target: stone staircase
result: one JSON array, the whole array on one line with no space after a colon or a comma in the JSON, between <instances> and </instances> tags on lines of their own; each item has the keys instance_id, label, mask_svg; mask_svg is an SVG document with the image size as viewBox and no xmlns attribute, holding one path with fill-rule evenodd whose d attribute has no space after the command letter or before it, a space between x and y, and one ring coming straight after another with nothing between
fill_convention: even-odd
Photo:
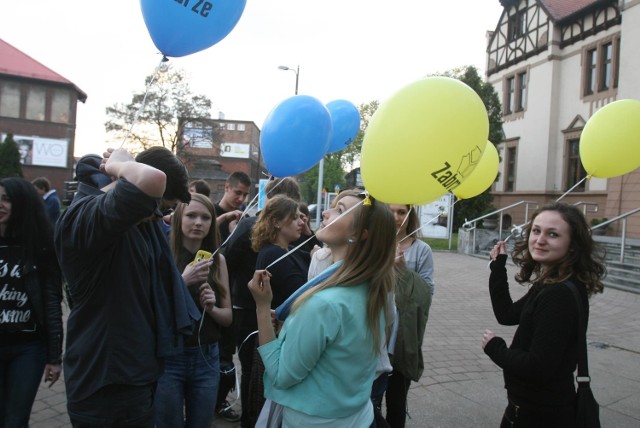
<instances>
[{"instance_id":1,"label":"stone staircase","mask_svg":"<svg viewBox=\"0 0 640 428\"><path fill-rule=\"evenodd\" d=\"M626 239L625 248L624 260L620 260L621 245L621 241L619 237L594 236L594 240L598 242L604 247L606 254L607 275L604 280L605 288L608 287L632 292L640 294L640 240L636 239Z\"/></svg>"}]
</instances>

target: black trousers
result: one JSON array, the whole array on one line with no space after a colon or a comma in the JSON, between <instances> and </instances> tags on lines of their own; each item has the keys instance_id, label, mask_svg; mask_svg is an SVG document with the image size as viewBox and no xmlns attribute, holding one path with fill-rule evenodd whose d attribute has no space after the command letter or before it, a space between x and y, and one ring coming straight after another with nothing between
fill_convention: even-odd
<instances>
[{"instance_id":1,"label":"black trousers","mask_svg":"<svg viewBox=\"0 0 640 428\"><path fill-rule=\"evenodd\" d=\"M69 418L74 428L151 428L155 427L154 418L154 398L156 383L149 385L140 386L124 385L109 385L102 388L92 395L81 401L67 404Z\"/></svg>"},{"instance_id":2,"label":"black trousers","mask_svg":"<svg viewBox=\"0 0 640 428\"><path fill-rule=\"evenodd\" d=\"M385 399L387 410L386 420L391 428L404 428L405 426L407 413L407 398L411 380L403 376L400 372L394 370L388 380L388 385L385 395Z\"/></svg>"},{"instance_id":3,"label":"black trousers","mask_svg":"<svg viewBox=\"0 0 640 428\"><path fill-rule=\"evenodd\" d=\"M235 369L233 361L233 355L235 352L236 345L235 334L233 326L221 328L221 339L219 340L220 358L220 379L216 406L216 410L220 410L228 394L235 386Z\"/></svg>"},{"instance_id":4,"label":"black trousers","mask_svg":"<svg viewBox=\"0 0 640 428\"><path fill-rule=\"evenodd\" d=\"M241 366L241 380L240 385L242 412L241 424L242 428L252 428L249 413L245 410L250 408L249 399L249 387L251 376L253 360L253 356L257 343L257 334L247 337L252 333L257 330L257 321L255 309L233 309L234 324L236 339L238 350L238 356Z\"/></svg>"}]
</instances>

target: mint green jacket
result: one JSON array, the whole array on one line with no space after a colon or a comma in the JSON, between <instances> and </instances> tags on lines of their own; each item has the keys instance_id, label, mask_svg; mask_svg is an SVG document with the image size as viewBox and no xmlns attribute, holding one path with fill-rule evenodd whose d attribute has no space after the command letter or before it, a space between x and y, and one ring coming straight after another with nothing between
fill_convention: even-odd
<instances>
[{"instance_id":1,"label":"mint green jacket","mask_svg":"<svg viewBox=\"0 0 640 428\"><path fill-rule=\"evenodd\" d=\"M377 355L367 321L367 299L368 283L355 286L328 288L315 294L287 318L277 339L258 348L265 366L264 386L266 397L277 403L303 413L324 418L341 418L349 416L361 410L369 400L377 362ZM379 337L384 337L384 315L380 315Z\"/></svg>"}]
</instances>

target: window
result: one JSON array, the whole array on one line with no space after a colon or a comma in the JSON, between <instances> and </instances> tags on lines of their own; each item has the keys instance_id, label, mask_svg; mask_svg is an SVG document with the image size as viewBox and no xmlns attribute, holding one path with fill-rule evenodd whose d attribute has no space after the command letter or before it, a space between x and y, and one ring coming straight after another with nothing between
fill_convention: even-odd
<instances>
[{"instance_id":1,"label":"window","mask_svg":"<svg viewBox=\"0 0 640 428\"><path fill-rule=\"evenodd\" d=\"M517 83L516 87L518 92L516 97L517 101L517 107L516 111L523 111L525 106L526 98L526 94L527 74L528 73L524 72L517 75Z\"/></svg>"},{"instance_id":2,"label":"window","mask_svg":"<svg viewBox=\"0 0 640 428\"><path fill-rule=\"evenodd\" d=\"M233 123L228 123L227 126L227 130L231 131L235 130L235 124Z\"/></svg>"},{"instance_id":3,"label":"window","mask_svg":"<svg viewBox=\"0 0 640 428\"><path fill-rule=\"evenodd\" d=\"M601 57L602 70L600 82L599 86L601 90L606 90L610 89L612 82L611 83L612 71L612 62L613 48L612 43L608 43L603 46L601 51L602 59Z\"/></svg>"},{"instance_id":4,"label":"window","mask_svg":"<svg viewBox=\"0 0 640 428\"><path fill-rule=\"evenodd\" d=\"M566 169L567 172L565 190L569 189L576 185L578 182L582 182L573 191L585 192L585 181L580 181L585 178L587 174L580 161L579 148L579 138L576 139L571 139L567 141L567 146Z\"/></svg>"},{"instance_id":5,"label":"window","mask_svg":"<svg viewBox=\"0 0 640 428\"><path fill-rule=\"evenodd\" d=\"M53 90L51 106L51 122L63 123L68 124L70 120L70 95L68 91L64 90Z\"/></svg>"},{"instance_id":6,"label":"window","mask_svg":"<svg viewBox=\"0 0 640 428\"><path fill-rule=\"evenodd\" d=\"M619 55L620 36L613 36L615 37L605 39L597 44L588 46L583 52L583 96L587 97L602 94L605 96L611 96L613 91L617 89L618 83Z\"/></svg>"},{"instance_id":7,"label":"window","mask_svg":"<svg viewBox=\"0 0 640 428\"><path fill-rule=\"evenodd\" d=\"M506 172L505 191L509 192L513 192L515 189L516 163L517 147L508 147L506 152L507 156L506 167Z\"/></svg>"},{"instance_id":8,"label":"window","mask_svg":"<svg viewBox=\"0 0 640 428\"><path fill-rule=\"evenodd\" d=\"M237 124L237 130L240 131L245 131L245 124L239 123L241 124Z\"/></svg>"},{"instance_id":9,"label":"window","mask_svg":"<svg viewBox=\"0 0 640 428\"><path fill-rule=\"evenodd\" d=\"M507 90L506 99L507 101L505 105L505 113L512 113L515 103L515 77L511 77L507 79Z\"/></svg>"},{"instance_id":10,"label":"window","mask_svg":"<svg viewBox=\"0 0 640 428\"><path fill-rule=\"evenodd\" d=\"M592 49L587 52L587 66L586 77L585 94L592 94L596 92L596 82L597 60L597 49Z\"/></svg>"},{"instance_id":11,"label":"window","mask_svg":"<svg viewBox=\"0 0 640 428\"><path fill-rule=\"evenodd\" d=\"M517 39L525 34L526 26L526 8L525 10L517 11L508 18L507 35L508 41L512 41Z\"/></svg>"},{"instance_id":12,"label":"window","mask_svg":"<svg viewBox=\"0 0 640 428\"><path fill-rule=\"evenodd\" d=\"M527 82L528 74L526 70L512 75L505 77L504 94L504 110L503 114L506 115L524 111L526 106L527 92Z\"/></svg>"},{"instance_id":13,"label":"window","mask_svg":"<svg viewBox=\"0 0 640 428\"><path fill-rule=\"evenodd\" d=\"M16 83L2 82L0 85L0 116L16 118L20 117L20 85Z\"/></svg>"},{"instance_id":14,"label":"window","mask_svg":"<svg viewBox=\"0 0 640 428\"><path fill-rule=\"evenodd\" d=\"M46 89L43 87L30 87L27 93L26 106L26 119L33 120L44 121L45 119L46 93Z\"/></svg>"}]
</instances>

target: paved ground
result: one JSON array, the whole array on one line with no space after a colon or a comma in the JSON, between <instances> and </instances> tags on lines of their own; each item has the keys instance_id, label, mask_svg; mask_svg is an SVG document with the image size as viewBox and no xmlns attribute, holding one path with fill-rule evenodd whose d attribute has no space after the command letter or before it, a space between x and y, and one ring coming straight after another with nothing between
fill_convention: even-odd
<instances>
[{"instance_id":1,"label":"paved ground","mask_svg":"<svg viewBox=\"0 0 640 428\"><path fill-rule=\"evenodd\" d=\"M408 427L498 427L506 401L501 372L481 350L482 332L488 327L509 340L515 328L499 326L493 316L489 301L487 281L489 273L486 260L457 254L435 253L436 290L424 341L425 371L420 382L412 384L409 394L409 412ZM601 405L602 427L640 427L640 295L607 288L604 293L592 299L588 338L589 361L594 395ZM69 423L66 414L63 382L59 382L51 390L43 386L38 393L31 420L31 427L68 427ZM213 425L219 427L240 427L217 419ZM525 292L523 287L512 285L513 294ZM515 272L511 266L510 275Z\"/></svg>"}]
</instances>

